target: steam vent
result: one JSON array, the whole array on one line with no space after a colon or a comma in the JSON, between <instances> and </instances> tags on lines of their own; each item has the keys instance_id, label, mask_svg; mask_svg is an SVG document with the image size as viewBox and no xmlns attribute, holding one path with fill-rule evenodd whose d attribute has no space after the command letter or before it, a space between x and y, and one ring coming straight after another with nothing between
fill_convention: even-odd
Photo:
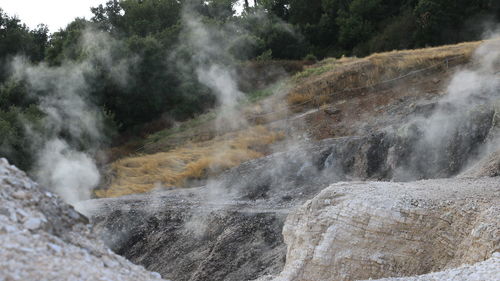
<instances>
[{"instance_id":1,"label":"steam vent","mask_svg":"<svg viewBox=\"0 0 500 281\"><path fill-rule=\"evenodd\" d=\"M463 1L435 0L396 1L378 0L251 1L227 0L114 0L34 1L5 0L0 3L0 281L158 280L179 281L339 281L370 280L399 281L500 281L500 22L500 4L493 0Z\"/></svg>"}]
</instances>

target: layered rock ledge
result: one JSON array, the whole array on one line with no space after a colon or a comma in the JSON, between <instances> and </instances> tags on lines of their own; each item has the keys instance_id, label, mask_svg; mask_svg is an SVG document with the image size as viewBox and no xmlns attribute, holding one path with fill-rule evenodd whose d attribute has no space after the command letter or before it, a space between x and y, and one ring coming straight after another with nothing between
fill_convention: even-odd
<instances>
[{"instance_id":1,"label":"layered rock ledge","mask_svg":"<svg viewBox=\"0 0 500 281\"><path fill-rule=\"evenodd\" d=\"M419 276L398 278L392 278L380 279L377 281L444 281L467 280L483 281L498 280L500 273L500 253L493 253L493 257L485 261L477 263L473 265L465 265L460 267L438 272L423 275Z\"/></svg>"},{"instance_id":2,"label":"layered rock ledge","mask_svg":"<svg viewBox=\"0 0 500 281\"><path fill-rule=\"evenodd\" d=\"M455 268L465 264L472 264L487 260L500 250L500 178L472 178L470 179L453 179L431 180L403 183L374 182L342 183L333 184L289 216L286 221L283 233L288 248L285 268L275 280L353 280L411 276ZM500 279L500 273L497 268L486 275L477 275L494 277L490 280ZM498 253L495 258L484 265L489 268L498 263ZM416 277L408 280L434 280ZM488 280L470 277L462 280Z\"/></svg>"}]
</instances>

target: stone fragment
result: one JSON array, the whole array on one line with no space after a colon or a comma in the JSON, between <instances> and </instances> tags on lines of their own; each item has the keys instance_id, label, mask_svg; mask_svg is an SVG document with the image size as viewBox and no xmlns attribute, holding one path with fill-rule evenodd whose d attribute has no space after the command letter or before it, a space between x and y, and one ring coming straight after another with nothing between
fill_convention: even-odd
<instances>
[{"instance_id":1,"label":"stone fragment","mask_svg":"<svg viewBox=\"0 0 500 281\"><path fill-rule=\"evenodd\" d=\"M25 200L30 198L31 197L27 192L20 190L19 190L15 192L11 195L15 198L21 200Z\"/></svg>"},{"instance_id":2,"label":"stone fragment","mask_svg":"<svg viewBox=\"0 0 500 281\"><path fill-rule=\"evenodd\" d=\"M61 247L57 245L52 243L48 243L47 245L48 249L52 251L56 254L60 254L62 252L62 248Z\"/></svg>"},{"instance_id":3,"label":"stone fragment","mask_svg":"<svg viewBox=\"0 0 500 281\"><path fill-rule=\"evenodd\" d=\"M42 221L41 219L37 218L30 218L24 223L24 227L30 230L35 230L41 227L43 222Z\"/></svg>"}]
</instances>

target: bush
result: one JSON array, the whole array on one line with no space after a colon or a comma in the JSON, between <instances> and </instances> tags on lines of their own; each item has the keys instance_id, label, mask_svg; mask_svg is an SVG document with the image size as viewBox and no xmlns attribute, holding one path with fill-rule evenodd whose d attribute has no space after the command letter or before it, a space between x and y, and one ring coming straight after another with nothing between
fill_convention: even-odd
<instances>
[{"instance_id":1,"label":"bush","mask_svg":"<svg viewBox=\"0 0 500 281\"><path fill-rule=\"evenodd\" d=\"M257 61L268 61L272 60L273 56L272 55L272 50L268 49L270 50L267 50L257 57L254 59Z\"/></svg>"},{"instance_id":2,"label":"bush","mask_svg":"<svg viewBox=\"0 0 500 281\"><path fill-rule=\"evenodd\" d=\"M306 62L310 62L314 63L318 61L317 57L314 54L310 53L304 57L304 59Z\"/></svg>"},{"instance_id":3,"label":"bush","mask_svg":"<svg viewBox=\"0 0 500 281\"><path fill-rule=\"evenodd\" d=\"M247 60L255 58L258 54L262 54L265 50L265 44L263 40L255 36L251 35L244 35L235 39L231 44L228 50L233 57L238 60Z\"/></svg>"},{"instance_id":4,"label":"bush","mask_svg":"<svg viewBox=\"0 0 500 281\"><path fill-rule=\"evenodd\" d=\"M0 110L0 137L0 156L5 157L12 163L21 168L27 170L32 166L34 154L33 139L33 135L42 133L43 131L41 121L43 115L39 109L36 106L32 105L24 109L21 109L17 107L11 107L7 110ZM31 132L29 134L27 129Z\"/></svg>"}]
</instances>

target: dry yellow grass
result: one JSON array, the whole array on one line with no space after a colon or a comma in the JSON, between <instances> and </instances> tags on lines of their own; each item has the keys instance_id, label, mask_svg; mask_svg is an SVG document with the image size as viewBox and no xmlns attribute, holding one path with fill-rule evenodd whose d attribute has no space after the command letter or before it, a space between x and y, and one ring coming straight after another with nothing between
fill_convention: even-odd
<instances>
[{"instance_id":1,"label":"dry yellow grass","mask_svg":"<svg viewBox=\"0 0 500 281\"><path fill-rule=\"evenodd\" d=\"M448 60L450 66L468 62L473 52L483 41L478 42L471 42L425 49L396 51L374 54L364 58L355 58L327 59L309 68L295 76L295 87L288 93L287 102L296 111L300 111L303 106L318 106L332 102L338 92L374 86L381 82L400 77L411 72L431 67L435 70L446 69Z\"/></svg>"},{"instance_id":2,"label":"dry yellow grass","mask_svg":"<svg viewBox=\"0 0 500 281\"><path fill-rule=\"evenodd\" d=\"M224 135L205 142L195 143L189 143L170 151L141 156L125 158L115 162L111 166L110 186L106 189L95 191L97 197L115 197L130 194L147 192L158 186L169 187L183 187L189 179L202 179L210 175L216 174L233 167L237 166L243 162L264 156L263 148L283 138L283 134L279 132L273 132L261 126L257 126L246 130Z\"/></svg>"},{"instance_id":3,"label":"dry yellow grass","mask_svg":"<svg viewBox=\"0 0 500 281\"><path fill-rule=\"evenodd\" d=\"M217 135L209 118L200 122L190 122L185 131L175 132L171 134L157 134L158 139L146 145L147 151L154 154L125 158L111 164L107 188L95 191L98 197L113 197L150 191L158 186L171 187L184 187L190 180L202 179L238 165L245 161L265 156L266 147L285 136L281 133L273 132L261 126L257 126L247 130ZM269 96L265 101L249 104L240 109L250 124L265 124L288 117L289 109L300 111L309 106L320 106L348 98L339 94L345 91L349 95L348 91L376 85L383 81L391 80L416 70L431 67L438 71L445 67L447 59L451 64L458 65L468 62L472 54L482 42L473 42L454 45L414 50L397 51L375 54L365 58L354 58L326 59L308 68L294 77L291 89L287 87L277 91L282 93ZM176 147L166 152L160 152L172 147ZM199 141L185 143L188 140Z\"/></svg>"}]
</instances>

